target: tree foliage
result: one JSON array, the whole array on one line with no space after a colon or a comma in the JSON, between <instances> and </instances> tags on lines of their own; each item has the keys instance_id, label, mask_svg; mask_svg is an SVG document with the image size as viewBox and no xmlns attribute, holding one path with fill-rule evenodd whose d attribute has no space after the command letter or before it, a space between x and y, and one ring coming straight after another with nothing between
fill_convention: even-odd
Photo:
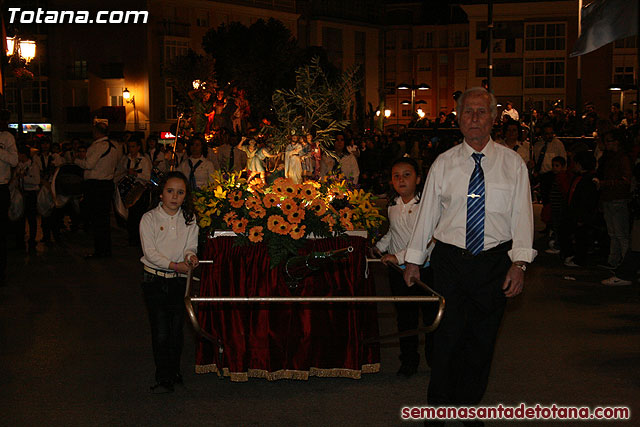
<instances>
[{"instance_id":1,"label":"tree foliage","mask_svg":"<svg viewBox=\"0 0 640 427\"><path fill-rule=\"evenodd\" d=\"M216 60L216 71L219 84L223 87L228 83L233 83L245 89L255 118L268 117L271 107L271 96L276 89L293 87L294 73L300 52L295 39L287 27L279 21L272 18L267 21L259 20L249 27L236 22L209 30L203 39L203 49Z\"/></svg>"},{"instance_id":2,"label":"tree foliage","mask_svg":"<svg viewBox=\"0 0 640 427\"><path fill-rule=\"evenodd\" d=\"M174 90L174 99L180 113L190 109L192 103L188 95L193 88L193 81L198 80L212 84L215 80L214 64L215 62L212 57L205 55L200 55L190 49L187 54L182 56L178 56L164 66L164 75L169 81Z\"/></svg>"},{"instance_id":3,"label":"tree foliage","mask_svg":"<svg viewBox=\"0 0 640 427\"><path fill-rule=\"evenodd\" d=\"M325 150L331 152L335 134L345 129L351 123L347 119L347 115L353 103L355 94L359 88L358 67L353 67L339 75L334 79L329 79L320 64L320 58L314 57L309 64L298 68L296 72L296 85L294 89L282 89L276 90L272 97L273 107L277 116L278 123L266 130L272 134L272 140L277 150L282 151L288 143L288 136L294 132L300 136L303 132L314 132L317 140Z\"/></svg>"}]
</instances>

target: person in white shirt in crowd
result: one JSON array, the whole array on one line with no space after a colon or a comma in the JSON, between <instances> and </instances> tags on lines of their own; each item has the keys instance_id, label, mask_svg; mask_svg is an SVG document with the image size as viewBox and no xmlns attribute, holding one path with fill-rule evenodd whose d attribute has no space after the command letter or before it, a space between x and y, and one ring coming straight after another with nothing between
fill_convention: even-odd
<instances>
[{"instance_id":1,"label":"person in white shirt in crowd","mask_svg":"<svg viewBox=\"0 0 640 427\"><path fill-rule=\"evenodd\" d=\"M548 123L543 126L542 131L542 137L534 145L533 151L534 169L534 174L542 175L553 171L552 159L558 156L562 157L566 159L566 150L563 143L556 137L552 124Z\"/></svg>"},{"instance_id":2,"label":"person in white shirt in crowd","mask_svg":"<svg viewBox=\"0 0 640 427\"><path fill-rule=\"evenodd\" d=\"M458 100L457 116L464 141L438 156L430 169L422 194L416 226L405 253L405 280L408 286L413 286L413 280L420 277L419 266L425 262L432 239L436 241L429 260L434 273L434 289L444 297L447 305L441 322L434 335L430 380L427 397L430 406L445 406L476 405L481 401L487 386L495 341L507 300L522 293L526 267L538 253L532 248L534 232L533 212L527 168L521 157L512 150L494 142L490 135L497 112L495 97L484 88L474 87L464 92ZM444 425L444 421L432 421L427 425Z\"/></svg>"},{"instance_id":3,"label":"person in white shirt in crowd","mask_svg":"<svg viewBox=\"0 0 640 427\"><path fill-rule=\"evenodd\" d=\"M404 256L418 216L418 204L420 200L420 191L418 187L421 181L417 161L404 156L393 163L391 169L391 180L393 188L388 209L389 231L376 244L374 248L374 254L382 257L382 263L404 264ZM435 318L437 306L433 304L405 303L395 303L398 333L418 328L420 310L423 314L423 324L428 325ZM418 350L419 340L418 334L400 338L400 355L401 365L397 373L398 376L412 377L417 371L420 357ZM425 296L426 292L417 286L406 287L402 274L390 268L388 273L392 296ZM427 364L431 363L432 334L427 334L425 341L425 349ZM432 282L429 278L431 272L429 268L421 270L422 281L426 283Z\"/></svg>"},{"instance_id":4,"label":"person in white shirt in crowd","mask_svg":"<svg viewBox=\"0 0 640 427\"><path fill-rule=\"evenodd\" d=\"M553 165L553 158L560 157L567 159L566 151L563 143L555 137L555 133L551 123L545 123L542 127L542 137L534 144L533 153L532 181L540 186L540 197L544 206L550 203L550 195L554 180Z\"/></svg>"},{"instance_id":5,"label":"person in white shirt in crowd","mask_svg":"<svg viewBox=\"0 0 640 427\"><path fill-rule=\"evenodd\" d=\"M41 181L41 173L37 162L33 161L30 157L30 148L26 146L21 146L18 150L18 163L14 172L14 178L22 194L24 202L24 214L22 218L17 221L16 238L16 247L20 250L25 250L25 227L28 222L29 229L28 248L30 252L36 252L37 220L37 197Z\"/></svg>"},{"instance_id":6,"label":"person in white shirt in crowd","mask_svg":"<svg viewBox=\"0 0 640 427\"><path fill-rule=\"evenodd\" d=\"M77 153L79 149L83 144L78 138L74 138L71 142L71 149L65 151L64 156L67 164L68 163L74 163L76 158L77 158Z\"/></svg>"},{"instance_id":7,"label":"person in white shirt in crowd","mask_svg":"<svg viewBox=\"0 0 640 427\"><path fill-rule=\"evenodd\" d=\"M519 115L518 111L514 108L512 102L507 100L506 105L506 106L502 113L501 120L503 123L507 120L513 120L517 122L519 121Z\"/></svg>"},{"instance_id":8,"label":"person in white shirt in crowd","mask_svg":"<svg viewBox=\"0 0 640 427\"><path fill-rule=\"evenodd\" d=\"M7 110L0 110L0 286L4 286L6 279L7 249L7 237L9 224L8 213L10 202L9 182L11 178L11 168L17 166L18 160L18 155L14 135L8 131L8 123L11 113Z\"/></svg>"},{"instance_id":9,"label":"person in white shirt in crowd","mask_svg":"<svg viewBox=\"0 0 640 427\"><path fill-rule=\"evenodd\" d=\"M51 150L51 142L49 137L42 137L39 142L38 152L33 155L33 160L38 166L41 173L42 185L50 187L51 181L56 168L60 165L60 156L56 156ZM45 245L50 245L53 237L56 241L60 241L60 235L61 219L58 209L54 208L52 213L47 217L41 217L41 226L43 234L42 241Z\"/></svg>"},{"instance_id":10,"label":"person in white shirt in crowd","mask_svg":"<svg viewBox=\"0 0 640 427\"><path fill-rule=\"evenodd\" d=\"M94 140L88 148L85 155L80 151L76 152L75 164L84 169L85 187L84 201L87 208L87 214L90 221L94 242L94 252L84 258L89 259L97 259L111 256L111 240L110 221L111 201L114 189L113 179L119 155L117 148L108 138L108 125L102 122L96 122L93 127L93 134Z\"/></svg>"},{"instance_id":11,"label":"person in white shirt in crowd","mask_svg":"<svg viewBox=\"0 0 640 427\"><path fill-rule=\"evenodd\" d=\"M208 183L211 175L215 170L213 163L206 158L206 153L202 150L206 150L206 145L204 145L204 139L199 135L192 137L188 145L189 157L178 166L177 170L181 172L187 177L191 190L200 189Z\"/></svg>"},{"instance_id":12,"label":"person in white shirt in crowd","mask_svg":"<svg viewBox=\"0 0 640 427\"><path fill-rule=\"evenodd\" d=\"M184 296L186 283L185 274L198 265L197 250L199 229L196 220L190 187L186 177L180 172L175 171L167 173L161 185L160 204L143 215L140 225L140 235L143 252L143 281L141 285L150 321L153 353L156 367L155 376L156 383L151 388L152 393L168 393L173 392L175 384L182 384L183 380L180 371L180 362L183 344L183 326L185 314Z\"/></svg>"},{"instance_id":13,"label":"person in white shirt in crowd","mask_svg":"<svg viewBox=\"0 0 640 427\"><path fill-rule=\"evenodd\" d=\"M135 138L128 141L128 154L121 159L116 170L115 178L115 182L119 183L121 179L128 177L132 177L137 184L146 186L149 184L151 175L151 163L148 157L141 154L142 146L142 142ZM128 208L128 213L126 222L128 234L129 246L140 246L139 229L140 221L143 215L148 209L150 201L150 193L147 188L133 205Z\"/></svg>"},{"instance_id":14,"label":"person in white shirt in crowd","mask_svg":"<svg viewBox=\"0 0 640 427\"><path fill-rule=\"evenodd\" d=\"M152 165L152 169L156 168L162 171L166 170L165 161L165 156L161 146L157 143L157 139L154 135L150 135L146 140L147 151L147 155Z\"/></svg>"},{"instance_id":15,"label":"person in white shirt in crowd","mask_svg":"<svg viewBox=\"0 0 640 427\"><path fill-rule=\"evenodd\" d=\"M174 170L186 159L187 155L184 142L182 139L178 138L175 144L175 154L174 152L172 144L167 147L168 149L165 154L165 158L167 166L167 171ZM212 150L208 150L211 152Z\"/></svg>"},{"instance_id":16,"label":"person in white shirt in crowd","mask_svg":"<svg viewBox=\"0 0 640 427\"><path fill-rule=\"evenodd\" d=\"M61 147L60 143L52 143L51 146L52 164L53 162L54 169L57 168L66 163L66 159L65 157L61 151Z\"/></svg>"},{"instance_id":17,"label":"person in white shirt in crowd","mask_svg":"<svg viewBox=\"0 0 640 427\"><path fill-rule=\"evenodd\" d=\"M504 139L498 142L501 144L511 149L512 149L520 155L525 163L529 167L533 167L533 163L530 162L530 150L531 150L529 142L522 139L522 128L518 122L513 120L509 120L503 125L504 133Z\"/></svg>"}]
</instances>

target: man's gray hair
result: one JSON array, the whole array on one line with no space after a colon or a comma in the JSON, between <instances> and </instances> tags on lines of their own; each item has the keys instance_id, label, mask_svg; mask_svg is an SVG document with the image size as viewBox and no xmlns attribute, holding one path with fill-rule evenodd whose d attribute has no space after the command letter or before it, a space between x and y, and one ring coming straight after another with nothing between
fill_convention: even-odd
<instances>
[{"instance_id":1,"label":"man's gray hair","mask_svg":"<svg viewBox=\"0 0 640 427\"><path fill-rule=\"evenodd\" d=\"M463 106L466 98L469 94L478 92L481 94L485 94L489 96L491 113L493 119L497 118L497 100L493 94L482 87L473 87L468 89L464 92L460 96L457 101L457 105L456 110L459 118L462 111Z\"/></svg>"}]
</instances>

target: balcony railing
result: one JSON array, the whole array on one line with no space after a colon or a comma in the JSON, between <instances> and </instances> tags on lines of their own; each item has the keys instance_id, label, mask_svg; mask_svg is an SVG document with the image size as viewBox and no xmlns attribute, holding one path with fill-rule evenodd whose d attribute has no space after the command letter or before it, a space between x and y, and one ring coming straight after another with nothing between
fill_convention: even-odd
<instances>
[{"instance_id":1,"label":"balcony railing","mask_svg":"<svg viewBox=\"0 0 640 427\"><path fill-rule=\"evenodd\" d=\"M186 23L182 23L168 20L164 20L159 23L161 35L167 36L182 37L190 37L190 24Z\"/></svg>"}]
</instances>

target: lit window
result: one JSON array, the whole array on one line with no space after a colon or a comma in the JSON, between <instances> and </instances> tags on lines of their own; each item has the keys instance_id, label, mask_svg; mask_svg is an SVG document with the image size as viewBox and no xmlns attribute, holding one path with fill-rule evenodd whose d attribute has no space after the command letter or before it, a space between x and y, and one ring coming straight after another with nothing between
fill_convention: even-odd
<instances>
[{"instance_id":1,"label":"lit window","mask_svg":"<svg viewBox=\"0 0 640 427\"><path fill-rule=\"evenodd\" d=\"M565 88L565 81L564 83L565 64L563 58L537 58L535 59L527 59L525 63L525 88Z\"/></svg>"},{"instance_id":2,"label":"lit window","mask_svg":"<svg viewBox=\"0 0 640 427\"><path fill-rule=\"evenodd\" d=\"M566 25L563 23L552 23L544 24L541 23L537 24L527 24L525 34L525 50L530 51L557 50L565 50L565 37L566 39L565 29Z\"/></svg>"},{"instance_id":3,"label":"lit window","mask_svg":"<svg viewBox=\"0 0 640 427\"><path fill-rule=\"evenodd\" d=\"M174 96L173 89L169 82L166 82L165 89L165 120L175 120L177 117L177 107Z\"/></svg>"},{"instance_id":4,"label":"lit window","mask_svg":"<svg viewBox=\"0 0 640 427\"><path fill-rule=\"evenodd\" d=\"M177 38L173 38L165 37L164 42L164 62L166 63L176 58L176 57L183 56L187 54L189 49L189 42L186 40L182 40Z\"/></svg>"}]
</instances>

